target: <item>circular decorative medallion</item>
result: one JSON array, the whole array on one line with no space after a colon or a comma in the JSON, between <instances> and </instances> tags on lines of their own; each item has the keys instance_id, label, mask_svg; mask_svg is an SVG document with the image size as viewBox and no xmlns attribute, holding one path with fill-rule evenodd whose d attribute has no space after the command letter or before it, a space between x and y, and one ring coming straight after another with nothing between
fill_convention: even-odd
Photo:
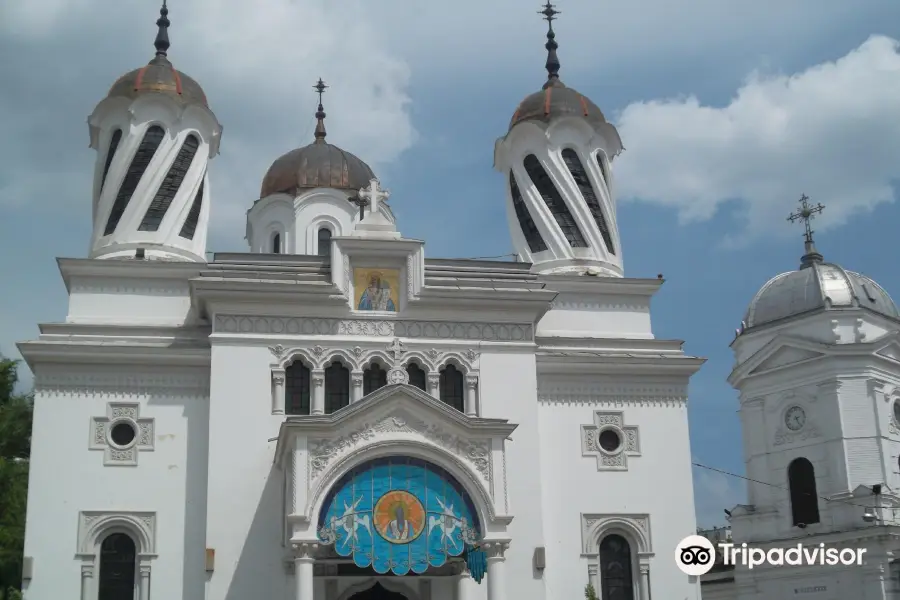
<instances>
[{"instance_id":1,"label":"circular decorative medallion","mask_svg":"<svg viewBox=\"0 0 900 600\"><path fill-rule=\"evenodd\" d=\"M785 413L784 420L787 428L792 431L799 431L804 426L806 419L806 415L804 409L799 406L791 406Z\"/></svg>"},{"instance_id":2,"label":"circular decorative medallion","mask_svg":"<svg viewBox=\"0 0 900 600\"><path fill-rule=\"evenodd\" d=\"M409 375L405 369L397 368L392 368L389 372L387 377L390 384L404 384L409 383Z\"/></svg>"},{"instance_id":3,"label":"circular decorative medallion","mask_svg":"<svg viewBox=\"0 0 900 600\"><path fill-rule=\"evenodd\" d=\"M420 500L408 491L394 490L386 493L376 502L373 513L375 528L382 538L393 544L407 544L416 539L424 530L425 522L425 510Z\"/></svg>"}]
</instances>

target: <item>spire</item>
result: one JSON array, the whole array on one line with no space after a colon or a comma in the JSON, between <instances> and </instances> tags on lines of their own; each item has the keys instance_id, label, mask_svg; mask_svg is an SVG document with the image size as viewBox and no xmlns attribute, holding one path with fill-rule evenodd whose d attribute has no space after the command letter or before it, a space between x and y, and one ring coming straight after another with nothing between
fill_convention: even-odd
<instances>
[{"instance_id":1,"label":"spire","mask_svg":"<svg viewBox=\"0 0 900 600\"><path fill-rule=\"evenodd\" d=\"M558 45L555 40L555 33L552 27L552 22L560 12L555 10L555 6L548 1L544 6L543 10L537 12L543 15L548 24L547 41L545 47L548 52L545 67L548 73L548 80L543 86L545 89L559 82L559 74L560 64L556 52Z\"/></svg>"},{"instance_id":2,"label":"spire","mask_svg":"<svg viewBox=\"0 0 900 600\"><path fill-rule=\"evenodd\" d=\"M322 100L322 96L327 86L320 77L317 83L313 88L318 91L319 101L317 111L315 114L317 120L317 124L315 130L315 139L317 143L324 143L326 132L324 121L326 114L323 107Z\"/></svg>"},{"instance_id":3,"label":"spire","mask_svg":"<svg viewBox=\"0 0 900 600\"><path fill-rule=\"evenodd\" d=\"M164 0L160 12L160 17L156 23L159 28L154 44L156 49L156 56L166 56L170 44L168 36L168 29L170 22L167 17L168 11L166 4L166 0Z\"/></svg>"},{"instance_id":4,"label":"spire","mask_svg":"<svg viewBox=\"0 0 900 600\"><path fill-rule=\"evenodd\" d=\"M805 229L804 235L805 241L805 252L801 259L801 269L810 267L814 264L823 262L824 258L816 249L814 244L813 235L814 231L811 229L810 222L817 214L823 212L824 206L820 203L815 206L809 204L809 199L804 193L800 200L800 208L796 213L792 213L787 220L791 222L802 221Z\"/></svg>"}]
</instances>

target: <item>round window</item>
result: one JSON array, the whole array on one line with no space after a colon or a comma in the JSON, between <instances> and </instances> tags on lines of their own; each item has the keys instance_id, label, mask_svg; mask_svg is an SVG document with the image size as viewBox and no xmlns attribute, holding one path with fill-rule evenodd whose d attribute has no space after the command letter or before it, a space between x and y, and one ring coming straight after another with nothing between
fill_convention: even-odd
<instances>
[{"instance_id":1,"label":"round window","mask_svg":"<svg viewBox=\"0 0 900 600\"><path fill-rule=\"evenodd\" d=\"M619 450L621 443L621 439L618 433L610 428L601 432L599 436L599 445L604 450L611 453Z\"/></svg>"},{"instance_id":2,"label":"round window","mask_svg":"<svg viewBox=\"0 0 900 600\"><path fill-rule=\"evenodd\" d=\"M116 445L122 447L127 446L133 442L136 436L136 432L132 424L125 422L116 423L111 429L110 434L111 441Z\"/></svg>"}]
</instances>

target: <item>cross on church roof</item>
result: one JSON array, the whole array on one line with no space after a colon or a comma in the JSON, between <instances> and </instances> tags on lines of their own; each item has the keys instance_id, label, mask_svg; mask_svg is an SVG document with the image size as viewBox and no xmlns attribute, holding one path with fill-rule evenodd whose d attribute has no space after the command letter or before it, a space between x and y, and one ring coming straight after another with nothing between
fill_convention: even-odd
<instances>
[{"instance_id":1,"label":"cross on church roof","mask_svg":"<svg viewBox=\"0 0 900 600\"><path fill-rule=\"evenodd\" d=\"M820 203L815 206L809 205L809 199L804 193L800 200L801 208L795 213L793 213L787 218L789 222L803 221L805 229L805 238L807 243L813 243L812 235L814 232L811 228L810 223L815 215L823 211L824 206Z\"/></svg>"},{"instance_id":2,"label":"cross on church roof","mask_svg":"<svg viewBox=\"0 0 900 600\"><path fill-rule=\"evenodd\" d=\"M357 203L362 207L369 206L369 214L378 214L379 203L383 200L386 200L390 195L390 191L381 189L378 179L371 179L368 188L363 188L359 190Z\"/></svg>"}]
</instances>

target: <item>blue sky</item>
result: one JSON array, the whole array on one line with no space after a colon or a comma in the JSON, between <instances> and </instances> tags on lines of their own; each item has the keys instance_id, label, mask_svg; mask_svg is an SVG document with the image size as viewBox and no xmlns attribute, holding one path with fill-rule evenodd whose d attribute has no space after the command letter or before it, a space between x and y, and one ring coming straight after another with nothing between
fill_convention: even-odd
<instances>
[{"instance_id":1,"label":"blue sky","mask_svg":"<svg viewBox=\"0 0 900 600\"><path fill-rule=\"evenodd\" d=\"M900 296L900 273L893 267L894 231L900 212L894 199L900 174L900 59L892 39L900 39L900 5L894 0L768 0L739 4L702 0L606 3L595 0L560 0L557 30L562 81L592 98L618 126L627 150L613 165L619 193L619 219L627 276L668 279L653 305L656 336L686 340L686 351L710 359L692 383L690 410L693 453L701 463L742 474L736 394L725 381L733 360L728 345L752 295L770 276L796 267L802 250L800 228L784 221L803 192L827 207L816 225L817 246L828 259L872 276L890 292ZM378 10L360 0L348 1L340 11L326 1L180 0L170 6L172 63L202 83L224 128L222 155L213 161L211 251L244 251L243 220L269 164L282 153L311 141L315 100L312 86L320 75L332 86L325 98L329 139L370 163L392 193L391 204L403 235L426 240L429 257L475 257L509 254L502 176L492 170L493 142L503 134L519 100L544 82L544 25L537 14L539 2L496 0L489 6L469 0L424 7L414 0L383 0ZM67 298L53 258L85 256L90 236L90 177L94 156L88 145L86 117L118 76L150 60L158 6L151 0L123 0L100 10L91 0L48 0L0 5L0 55L17 57L0 65L0 127L9 134L0 139L0 246L5 256L0 304L0 352L17 358L14 341L35 337L37 323L64 319ZM742 481L706 471L694 471L699 518L704 526L721 521L722 509L743 499Z\"/></svg>"}]
</instances>

